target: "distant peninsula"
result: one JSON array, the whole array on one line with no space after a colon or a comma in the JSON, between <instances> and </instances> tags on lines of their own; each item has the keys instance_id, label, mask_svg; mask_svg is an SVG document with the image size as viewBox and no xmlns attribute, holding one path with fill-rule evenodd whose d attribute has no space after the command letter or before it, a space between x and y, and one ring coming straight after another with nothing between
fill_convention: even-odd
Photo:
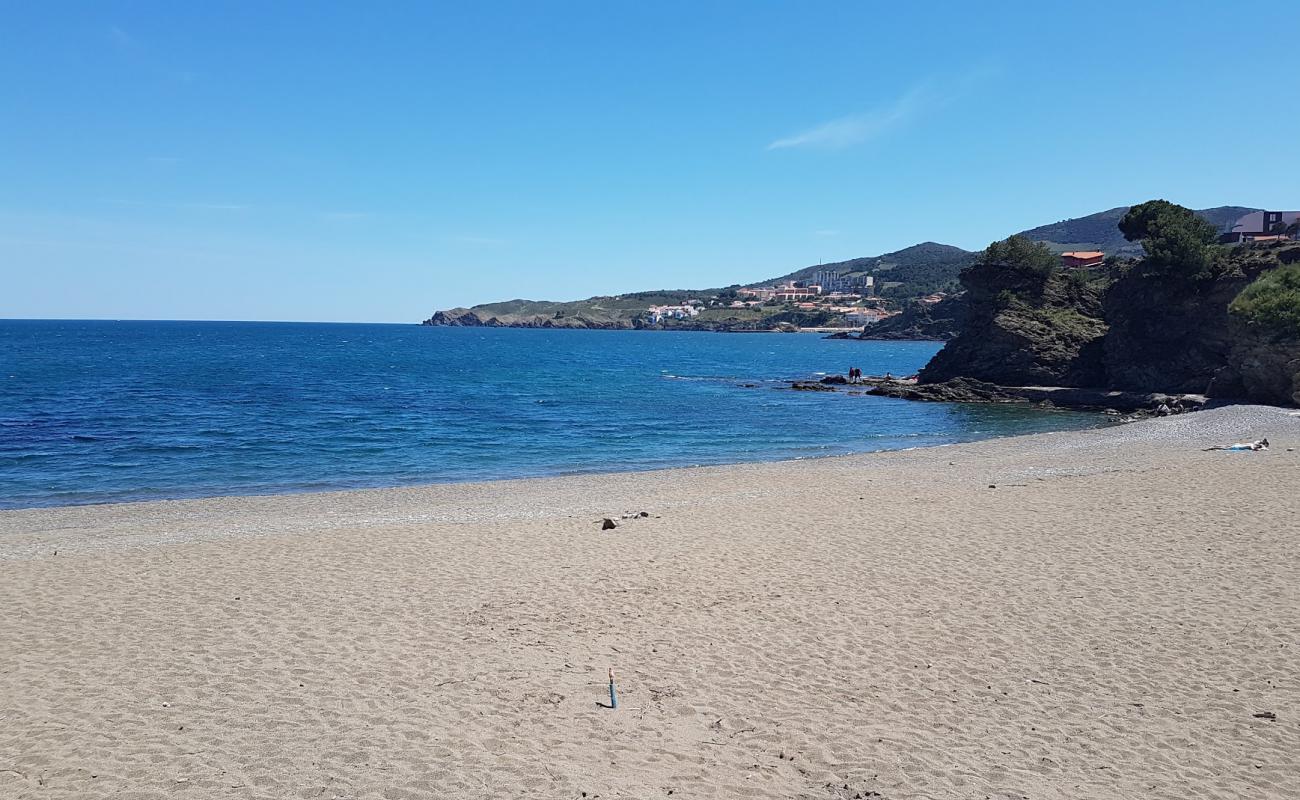
<instances>
[{"instance_id":1,"label":"distant peninsula","mask_svg":"<svg viewBox=\"0 0 1300 800\"><path fill-rule=\"evenodd\" d=\"M708 289L664 289L570 301L516 300L440 310L421 323L431 326L725 331L778 331L821 330L843 338L948 340L957 334L961 272L979 260L980 253L936 242L925 242L891 253L803 267L784 275L748 284ZM1016 235L1041 243L1055 254L1094 253L1116 261L1143 256L1140 244L1126 240L1116 227L1131 207L1124 206L1035 228ZM1224 206L1195 212L1217 230L1225 230L1242 216L1258 210L1248 207Z\"/></svg>"}]
</instances>

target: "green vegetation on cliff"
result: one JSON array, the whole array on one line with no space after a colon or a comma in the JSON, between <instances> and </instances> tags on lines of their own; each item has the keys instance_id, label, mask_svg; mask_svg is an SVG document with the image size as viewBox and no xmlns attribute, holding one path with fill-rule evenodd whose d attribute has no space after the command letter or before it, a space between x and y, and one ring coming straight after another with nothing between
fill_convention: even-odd
<instances>
[{"instance_id":1,"label":"green vegetation on cliff","mask_svg":"<svg viewBox=\"0 0 1300 800\"><path fill-rule=\"evenodd\" d=\"M1245 288L1230 304L1230 312L1246 324L1269 334L1300 339L1300 262L1280 267L1263 275Z\"/></svg>"},{"instance_id":2,"label":"green vegetation on cliff","mask_svg":"<svg viewBox=\"0 0 1300 800\"><path fill-rule=\"evenodd\" d=\"M1224 385L1253 399L1274 403L1300 405L1300 246L1293 245L1255 250L1253 257L1270 256L1282 265L1265 272L1252 282L1234 299L1229 307L1234 335L1229 358L1229 374L1225 375Z\"/></svg>"},{"instance_id":3,"label":"green vegetation on cliff","mask_svg":"<svg viewBox=\"0 0 1300 800\"><path fill-rule=\"evenodd\" d=\"M1216 277L1221 247L1216 247L1217 229L1189 209L1161 200L1153 200L1131 208L1119 222L1118 227L1127 241L1140 241L1146 256L1140 263L1140 269L1147 275L1193 281Z\"/></svg>"}]
</instances>

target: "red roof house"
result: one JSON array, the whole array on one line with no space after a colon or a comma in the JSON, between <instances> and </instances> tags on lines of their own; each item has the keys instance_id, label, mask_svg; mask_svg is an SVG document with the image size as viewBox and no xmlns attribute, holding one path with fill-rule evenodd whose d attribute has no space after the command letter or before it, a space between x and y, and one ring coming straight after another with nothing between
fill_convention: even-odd
<instances>
[{"instance_id":1,"label":"red roof house","mask_svg":"<svg viewBox=\"0 0 1300 800\"><path fill-rule=\"evenodd\" d=\"M1076 268L1096 266L1103 263L1105 254L1099 251L1076 251L1063 253L1061 257L1062 266L1069 268Z\"/></svg>"}]
</instances>

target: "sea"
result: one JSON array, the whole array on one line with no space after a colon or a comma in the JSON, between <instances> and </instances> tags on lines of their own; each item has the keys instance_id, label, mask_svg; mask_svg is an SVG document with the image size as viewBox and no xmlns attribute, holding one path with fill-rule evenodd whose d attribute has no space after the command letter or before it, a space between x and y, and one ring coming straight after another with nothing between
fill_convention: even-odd
<instances>
[{"instance_id":1,"label":"sea","mask_svg":"<svg viewBox=\"0 0 1300 800\"><path fill-rule=\"evenodd\" d=\"M857 394L791 391L787 382L860 368L867 374L913 375L939 348L940 343L829 340L812 333L763 334L426 327L411 325L230 322L0 320L0 509L234 495L289 493L795 459L946 444L1001 436L1102 426L1099 414L1002 406L920 403Z\"/></svg>"}]
</instances>

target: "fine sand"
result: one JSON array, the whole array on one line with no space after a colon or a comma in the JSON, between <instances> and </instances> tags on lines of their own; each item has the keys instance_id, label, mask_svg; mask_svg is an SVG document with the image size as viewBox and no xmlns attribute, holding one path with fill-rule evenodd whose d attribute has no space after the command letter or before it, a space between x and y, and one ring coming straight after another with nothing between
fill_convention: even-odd
<instances>
[{"instance_id":1,"label":"fine sand","mask_svg":"<svg viewBox=\"0 0 1300 800\"><path fill-rule=\"evenodd\" d=\"M960 446L799 462L373 491L0 512L0 797L7 798L733 798L1300 798L1300 417L1279 408L1235 407L1093 431L1007 439ZM1265 436L1274 444L1267 453L1201 452L1203 447ZM610 666L619 677L619 708L602 708ZM649 511L602 533L601 517Z\"/></svg>"}]
</instances>

